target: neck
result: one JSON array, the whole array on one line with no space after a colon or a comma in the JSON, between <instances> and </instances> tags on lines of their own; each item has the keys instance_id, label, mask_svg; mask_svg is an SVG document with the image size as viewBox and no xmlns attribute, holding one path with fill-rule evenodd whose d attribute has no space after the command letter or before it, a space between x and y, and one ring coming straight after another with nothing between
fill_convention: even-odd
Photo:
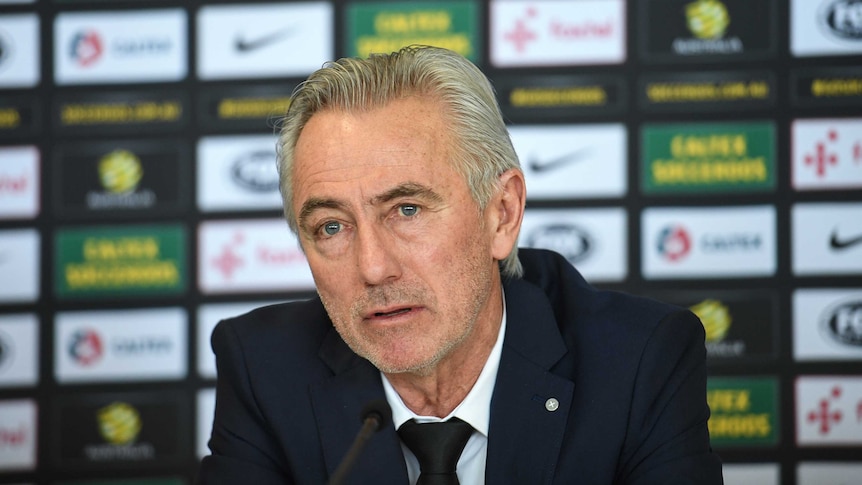
<instances>
[{"instance_id":1,"label":"neck","mask_svg":"<svg viewBox=\"0 0 862 485\"><path fill-rule=\"evenodd\" d=\"M466 339L431 368L418 372L386 374L387 378L399 395L406 406L417 415L438 417L442 418L450 414L464 399L473 387L485 365L498 337L502 319L502 293L499 285L492 293L484 317L478 317L473 330Z\"/></svg>"}]
</instances>

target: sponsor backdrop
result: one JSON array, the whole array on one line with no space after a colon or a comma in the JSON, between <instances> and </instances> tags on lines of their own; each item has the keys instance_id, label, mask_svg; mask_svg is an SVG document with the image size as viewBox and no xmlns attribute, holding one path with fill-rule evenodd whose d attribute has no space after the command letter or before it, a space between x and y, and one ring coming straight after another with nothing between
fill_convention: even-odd
<instances>
[{"instance_id":1,"label":"sponsor backdrop","mask_svg":"<svg viewBox=\"0 0 862 485\"><path fill-rule=\"evenodd\" d=\"M0 0L0 483L189 484L205 448L214 406L215 367L208 341L216 321L264 304L311 296L314 284L302 254L280 216L273 133L297 83L329 58L392 50L414 42L456 49L492 77L528 181L529 201L520 244L558 250L598 286L652 296L690 308L702 318L707 337L711 442L724 458L727 484L806 485L860 483L862 447L862 0L782 0L292 1L168 0L145 2L106 0Z\"/></svg>"}]
</instances>

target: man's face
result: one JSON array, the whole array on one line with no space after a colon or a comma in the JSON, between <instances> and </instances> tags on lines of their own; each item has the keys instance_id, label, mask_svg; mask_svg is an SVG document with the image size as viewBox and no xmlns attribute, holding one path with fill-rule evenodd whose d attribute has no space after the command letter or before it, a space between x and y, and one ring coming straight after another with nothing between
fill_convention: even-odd
<instances>
[{"instance_id":1,"label":"man's face","mask_svg":"<svg viewBox=\"0 0 862 485\"><path fill-rule=\"evenodd\" d=\"M351 114L330 110L314 114L303 130L296 145L294 171L294 208L299 225L299 237L308 259L318 292L338 332L353 350L385 372L430 372L436 364L454 352L467 352L477 337L474 329L500 318L499 275L491 247L493 235L485 213L472 198L465 181L452 166L452 145L440 107L431 99L411 97L365 113Z\"/></svg>"}]
</instances>

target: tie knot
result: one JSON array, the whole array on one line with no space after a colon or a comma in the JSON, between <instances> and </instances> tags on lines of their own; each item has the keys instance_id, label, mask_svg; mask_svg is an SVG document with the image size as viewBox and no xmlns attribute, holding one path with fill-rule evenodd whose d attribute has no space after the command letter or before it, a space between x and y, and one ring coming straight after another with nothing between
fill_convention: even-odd
<instances>
[{"instance_id":1,"label":"tie knot","mask_svg":"<svg viewBox=\"0 0 862 485\"><path fill-rule=\"evenodd\" d=\"M461 454L473 430L472 426L456 417L444 422L428 423L419 424L412 420L405 422L398 430L398 434L407 447L413 452L419 462L420 468L420 475L419 484L425 483L437 474L449 477L450 482L434 480L434 483L457 483L456 467Z\"/></svg>"}]
</instances>

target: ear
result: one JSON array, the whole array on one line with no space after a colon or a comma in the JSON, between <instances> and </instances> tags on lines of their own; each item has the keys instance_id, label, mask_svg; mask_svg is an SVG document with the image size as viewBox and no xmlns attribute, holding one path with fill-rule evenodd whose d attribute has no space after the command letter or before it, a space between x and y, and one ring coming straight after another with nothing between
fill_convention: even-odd
<instances>
[{"instance_id":1,"label":"ear","mask_svg":"<svg viewBox=\"0 0 862 485\"><path fill-rule=\"evenodd\" d=\"M491 233L491 246L492 256L499 261L505 259L516 245L525 209L526 195L526 186L523 174L519 169L510 169L499 176L500 189L491 200L486 211Z\"/></svg>"}]
</instances>

